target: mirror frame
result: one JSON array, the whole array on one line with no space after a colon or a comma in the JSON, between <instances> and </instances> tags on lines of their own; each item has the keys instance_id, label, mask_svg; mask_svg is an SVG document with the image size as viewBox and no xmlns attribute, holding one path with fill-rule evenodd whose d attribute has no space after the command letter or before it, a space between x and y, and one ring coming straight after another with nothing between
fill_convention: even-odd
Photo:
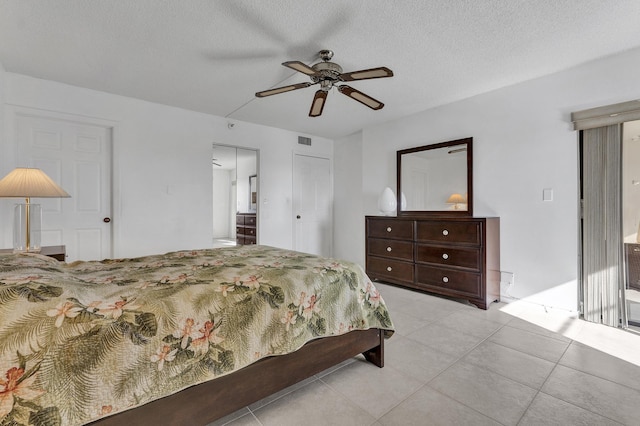
<instances>
[{"instance_id":1,"label":"mirror frame","mask_svg":"<svg viewBox=\"0 0 640 426\"><path fill-rule=\"evenodd\" d=\"M438 143L412 148L405 149L397 151L397 216L465 216L463 217L473 216L473 156L472 147L473 137L466 138ZM467 210L438 210L404 211L401 206L401 195L402 155L418 152L448 147L457 145L466 145L467 151Z\"/></svg>"}]
</instances>

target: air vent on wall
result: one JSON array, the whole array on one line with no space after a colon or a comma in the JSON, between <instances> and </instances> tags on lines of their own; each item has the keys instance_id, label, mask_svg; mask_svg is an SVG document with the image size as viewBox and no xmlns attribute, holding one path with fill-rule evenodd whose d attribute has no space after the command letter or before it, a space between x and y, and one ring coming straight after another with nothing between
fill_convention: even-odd
<instances>
[{"instance_id":1,"label":"air vent on wall","mask_svg":"<svg viewBox=\"0 0 640 426\"><path fill-rule=\"evenodd\" d=\"M298 143L304 145L311 146L311 138L308 137L298 136Z\"/></svg>"}]
</instances>

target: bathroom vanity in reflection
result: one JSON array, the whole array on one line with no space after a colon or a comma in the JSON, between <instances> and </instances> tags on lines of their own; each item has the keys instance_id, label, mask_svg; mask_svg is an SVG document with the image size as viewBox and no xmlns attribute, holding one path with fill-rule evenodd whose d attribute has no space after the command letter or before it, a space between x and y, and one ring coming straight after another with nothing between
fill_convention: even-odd
<instances>
[{"instance_id":1,"label":"bathroom vanity in reflection","mask_svg":"<svg viewBox=\"0 0 640 426\"><path fill-rule=\"evenodd\" d=\"M500 299L500 252L499 217L473 217L472 138L457 140L397 151L397 179L398 211L396 217L366 216L366 271L370 278L410 288L467 300L482 309L487 309L490 303Z\"/></svg>"}]
</instances>

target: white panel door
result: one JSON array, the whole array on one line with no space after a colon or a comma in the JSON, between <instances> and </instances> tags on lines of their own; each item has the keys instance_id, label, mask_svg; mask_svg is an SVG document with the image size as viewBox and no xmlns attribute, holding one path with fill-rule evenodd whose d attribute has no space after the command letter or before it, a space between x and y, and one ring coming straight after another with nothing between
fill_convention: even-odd
<instances>
[{"instance_id":1,"label":"white panel door","mask_svg":"<svg viewBox=\"0 0 640 426\"><path fill-rule=\"evenodd\" d=\"M294 239L294 250L325 256L331 256L333 227L332 222L332 184L330 164L329 159L302 155L294 155L293 182Z\"/></svg>"},{"instance_id":2,"label":"white panel door","mask_svg":"<svg viewBox=\"0 0 640 426\"><path fill-rule=\"evenodd\" d=\"M66 245L67 261L80 260L98 260L111 257L111 150L112 128L81 121L71 121L45 116L37 116L17 113L15 126L18 148L18 166L40 168L65 190L70 194L71 198L58 199L34 198L32 202L41 204L43 211L42 234L42 245Z\"/></svg>"}]
</instances>

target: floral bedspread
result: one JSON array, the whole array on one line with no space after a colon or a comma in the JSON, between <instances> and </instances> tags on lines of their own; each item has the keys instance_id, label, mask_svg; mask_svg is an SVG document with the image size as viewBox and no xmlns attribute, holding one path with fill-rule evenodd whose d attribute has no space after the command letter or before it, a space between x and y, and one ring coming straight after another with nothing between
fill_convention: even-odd
<instances>
[{"instance_id":1,"label":"floral bedspread","mask_svg":"<svg viewBox=\"0 0 640 426\"><path fill-rule=\"evenodd\" d=\"M0 254L0 425L79 425L169 395L185 388L237 370L264 357L292 352L314 338L342 334L355 329L381 328L392 331L393 325L382 298L360 267L354 264L265 246L243 246L218 249L176 252L146 257L65 264L44 256L31 254Z\"/></svg>"}]
</instances>

